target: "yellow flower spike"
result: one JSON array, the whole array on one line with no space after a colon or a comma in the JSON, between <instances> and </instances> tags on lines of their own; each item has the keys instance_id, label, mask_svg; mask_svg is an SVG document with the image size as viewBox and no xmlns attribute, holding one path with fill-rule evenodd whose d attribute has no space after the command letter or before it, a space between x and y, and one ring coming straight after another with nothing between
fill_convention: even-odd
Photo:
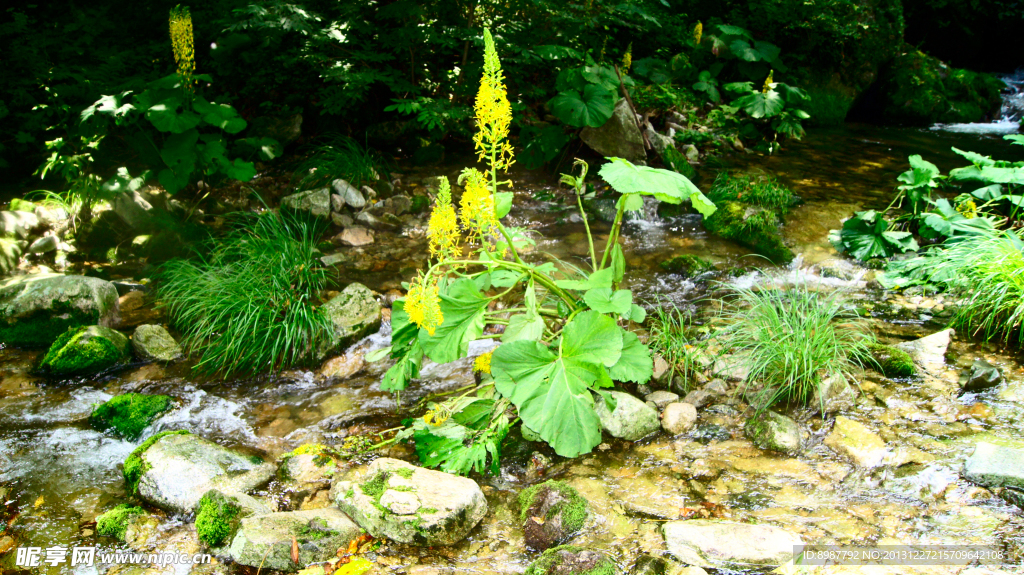
<instances>
[{"instance_id":1,"label":"yellow flower spike","mask_svg":"<svg viewBox=\"0 0 1024 575\"><path fill-rule=\"evenodd\" d=\"M442 176L438 195L429 220L427 234L430 240L429 248L431 256L443 259L454 257L457 252L459 236L455 210L451 202L451 188L447 177Z\"/></svg>"},{"instance_id":2,"label":"yellow flower spike","mask_svg":"<svg viewBox=\"0 0 1024 575\"><path fill-rule=\"evenodd\" d=\"M485 235L498 225L495 210L493 195L488 187L485 175L474 168L466 168L460 176L460 182L464 183L465 189L461 199L459 216L463 227L472 238L478 238Z\"/></svg>"},{"instance_id":3,"label":"yellow flower spike","mask_svg":"<svg viewBox=\"0 0 1024 575\"><path fill-rule=\"evenodd\" d=\"M491 374L491 364L492 352L489 351L476 357L474 361L473 368L474 373L475 372Z\"/></svg>"},{"instance_id":4,"label":"yellow flower spike","mask_svg":"<svg viewBox=\"0 0 1024 575\"><path fill-rule=\"evenodd\" d=\"M423 419L427 424L435 427L443 424L451 417L451 411L445 405L438 405L424 413Z\"/></svg>"},{"instance_id":5,"label":"yellow flower spike","mask_svg":"<svg viewBox=\"0 0 1024 575\"><path fill-rule=\"evenodd\" d=\"M503 82L503 76L494 42L489 30L484 28L485 47L484 70L475 104L475 114L477 131L473 138L479 161L488 161L494 171L507 169L513 162L513 149L507 139L512 118L510 102L507 97L507 90Z\"/></svg>"},{"instance_id":6,"label":"yellow flower spike","mask_svg":"<svg viewBox=\"0 0 1024 575\"><path fill-rule=\"evenodd\" d=\"M627 48L627 50L623 58L622 65L622 71L624 74L628 72L631 66L632 60L632 56L631 52L632 48L632 43L630 43Z\"/></svg>"},{"instance_id":7,"label":"yellow flower spike","mask_svg":"<svg viewBox=\"0 0 1024 575\"><path fill-rule=\"evenodd\" d=\"M439 306L440 302L438 294L438 288L436 284L430 281L429 277L421 276L413 280L406 298L404 309L408 315L411 322L426 330L429 335L433 336L437 327L443 323L443 314Z\"/></svg>"},{"instance_id":8,"label":"yellow flower spike","mask_svg":"<svg viewBox=\"0 0 1024 575\"><path fill-rule=\"evenodd\" d=\"M698 22L694 29L694 36L695 44L699 45L701 41L702 37L703 28L701 22Z\"/></svg>"},{"instance_id":9,"label":"yellow flower spike","mask_svg":"<svg viewBox=\"0 0 1024 575\"><path fill-rule=\"evenodd\" d=\"M179 5L170 11L169 21L171 38L175 61L177 65L177 74L181 79L185 89L191 91L193 81L192 77L195 69L193 28L191 16L188 7L183 7Z\"/></svg>"},{"instance_id":10,"label":"yellow flower spike","mask_svg":"<svg viewBox=\"0 0 1024 575\"><path fill-rule=\"evenodd\" d=\"M771 70L766 80L762 89L762 93L765 94L772 88L773 80L773 76L774 70Z\"/></svg>"}]
</instances>

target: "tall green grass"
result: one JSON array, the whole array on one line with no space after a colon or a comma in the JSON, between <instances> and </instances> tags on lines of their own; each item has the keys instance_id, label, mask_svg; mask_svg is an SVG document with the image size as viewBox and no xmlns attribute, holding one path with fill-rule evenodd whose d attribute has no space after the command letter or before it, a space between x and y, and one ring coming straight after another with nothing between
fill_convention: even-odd
<instances>
[{"instance_id":1,"label":"tall green grass","mask_svg":"<svg viewBox=\"0 0 1024 575\"><path fill-rule=\"evenodd\" d=\"M702 339L692 324L691 316L670 303L659 302L649 317L650 327L650 336L646 344L668 363L670 371L667 381L671 382L677 373L685 376L701 370L702 366L698 363L698 357L707 348L707 341Z\"/></svg>"},{"instance_id":2,"label":"tall green grass","mask_svg":"<svg viewBox=\"0 0 1024 575\"><path fill-rule=\"evenodd\" d=\"M338 135L326 136L310 149L307 157L298 166L295 171L296 184L302 189L310 189L326 186L336 179L343 179L357 187L377 181L387 170L386 163L380 155L362 146L351 138Z\"/></svg>"},{"instance_id":3,"label":"tall green grass","mask_svg":"<svg viewBox=\"0 0 1024 575\"><path fill-rule=\"evenodd\" d=\"M770 176L762 175L730 175L726 172L721 172L716 178L708 195L713 202L738 201L746 204L759 206L774 211L781 217L786 215L793 198L792 192L786 187Z\"/></svg>"},{"instance_id":4,"label":"tall green grass","mask_svg":"<svg viewBox=\"0 0 1024 575\"><path fill-rule=\"evenodd\" d=\"M312 360L332 335L331 322L318 308L319 296L327 281L326 271L318 262L317 241L322 231L320 225L296 215L282 215L270 212L260 216L246 216L239 219L230 234L207 243L207 255L194 260L171 260L163 266L159 295L175 326L183 333L186 346L201 358L196 368L205 373L221 373L225 377L285 368Z\"/></svg>"},{"instance_id":5,"label":"tall green grass","mask_svg":"<svg viewBox=\"0 0 1024 575\"><path fill-rule=\"evenodd\" d=\"M857 365L869 357L869 346L874 343L874 337L867 325L836 293L826 294L812 291L801 285L786 290L774 289L735 289L735 297L728 302L722 313L727 325L715 337L722 349L749 371L747 387L757 398L756 404L765 407L778 402L808 403L828 378L848 377Z\"/></svg>"}]
</instances>

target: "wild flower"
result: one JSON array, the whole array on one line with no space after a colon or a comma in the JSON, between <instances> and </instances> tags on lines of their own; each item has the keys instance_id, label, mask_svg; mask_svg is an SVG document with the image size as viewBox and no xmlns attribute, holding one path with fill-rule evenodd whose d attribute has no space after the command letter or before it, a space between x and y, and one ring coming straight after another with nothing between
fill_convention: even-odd
<instances>
[{"instance_id":1,"label":"wild flower","mask_svg":"<svg viewBox=\"0 0 1024 575\"><path fill-rule=\"evenodd\" d=\"M175 61L177 65L177 72L185 87L190 90L192 85L192 77L195 69L194 54L193 25L188 7L183 7L179 5L171 10L169 20L172 45Z\"/></svg>"},{"instance_id":2,"label":"wild flower","mask_svg":"<svg viewBox=\"0 0 1024 575\"><path fill-rule=\"evenodd\" d=\"M976 204L972 199L968 199L960 203L956 207L956 211L967 219L971 219L976 217L978 213L978 209Z\"/></svg>"},{"instance_id":3,"label":"wild flower","mask_svg":"<svg viewBox=\"0 0 1024 575\"><path fill-rule=\"evenodd\" d=\"M407 294L404 308L411 322L426 330L430 336L434 335L436 327L442 324L444 320L440 307L437 285L429 277L421 275L413 281Z\"/></svg>"},{"instance_id":4,"label":"wild flower","mask_svg":"<svg viewBox=\"0 0 1024 575\"><path fill-rule=\"evenodd\" d=\"M452 415L450 408L443 404L440 404L427 411L423 417L424 421L429 425L434 426L439 426L445 423Z\"/></svg>"},{"instance_id":5,"label":"wild flower","mask_svg":"<svg viewBox=\"0 0 1024 575\"><path fill-rule=\"evenodd\" d=\"M429 220L427 234L430 240L429 248L431 256L441 259L447 259L456 255L459 239L459 233L455 209L451 202L451 188L447 177L442 176L439 192Z\"/></svg>"},{"instance_id":6,"label":"wild flower","mask_svg":"<svg viewBox=\"0 0 1024 575\"><path fill-rule=\"evenodd\" d=\"M774 70L771 70L767 78L766 79L762 89L762 94L767 94L774 86L773 78Z\"/></svg>"},{"instance_id":7,"label":"wild flower","mask_svg":"<svg viewBox=\"0 0 1024 575\"><path fill-rule=\"evenodd\" d=\"M485 29L484 34L485 45L484 70L475 104L475 113L477 131L473 137L479 161L488 161L494 171L507 169L513 162L513 147L507 140L512 117L510 104L494 42L489 30Z\"/></svg>"},{"instance_id":8,"label":"wild flower","mask_svg":"<svg viewBox=\"0 0 1024 575\"><path fill-rule=\"evenodd\" d=\"M694 40L696 45L700 44L702 37L703 28L701 22L698 22L694 29Z\"/></svg>"},{"instance_id":9,"label":"wild flower","mask_svg":"<svg viewBox=\"0 0 1024 575\"><path fill-rule=\"evenodd\" d=\"M498 223L495 212L494 198L487 184L486 176L475 168L467 168L462 173L459 179L464 185L465 189L461 199L459 216L465 231L472 237L481 237L490 232L492 228L497 227Z\"/></svg>"},{"instance_id":10,"label":"wild flower","mask_svg":"<svg viewBox=\"0 0 1024 575\"><path fill-rule=\"evenodd\" d=\"M473 370L474 372L491 374L491 360L493 352L489 351L478 356L474 359Z\"/></svg>"},{"instance_id":11,"label":"wild flower","mask_svg":"<svg viewBox=\"0 0 1024 575\"><path fill-rule=\"evenodd\" d=\"M632 63L632 53L631 55L632 48L632 44L630 43L627 48L627 50L623 57L622 66L622 73L628 73Z\"/></svg>"}]
</instances>

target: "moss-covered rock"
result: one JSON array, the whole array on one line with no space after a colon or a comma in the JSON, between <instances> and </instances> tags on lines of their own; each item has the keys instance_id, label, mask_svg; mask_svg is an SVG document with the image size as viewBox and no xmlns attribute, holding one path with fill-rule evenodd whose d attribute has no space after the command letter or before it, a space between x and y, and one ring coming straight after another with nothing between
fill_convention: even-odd
<instances>
[{"instance_id":1,"label":"moss-covered rock","mask_svg":"<svg viewBox=\"0 0 1024 575\"><path fill-rule=\"evenodd\" d=\"M786 264L794 259L794 254L782 241L779 226L780 222L774 211L758 206L749 206L736 201L726 201L717 205L718 209L713 215L705 220L705 226L708 231L726 239L736 242L749 248L777 264Z\"/></svg>"},{"instance_id":2,"label":"moss-covered rock","mask_svg":"<svg viewBox=\"0 0 1024 575\"><path fill-rule=\"evenodd\" d=\"M168 410L171 406L171 397L164 395L152 395L132 393L127 393L113 398L95 408L89 418L90 425L99 431L113 430L118 434L126 439L133 441L138 439L144 429L160 414Z\"/></svg>"},{"instance_id":3,"label":"moss-covered rock","mask_svg":"<svg viewBox=\"0 0 1024 575\"><path fill-rule=\"evenodd\" d=\"M901 378L913 376L916 372L916 368L912 358L908 353L902 350L891 346L883 345L873 345L869 349L873 359L873 364L884 376L892 378Z\"/></svg>"},{"instance_id":4,"label":"moss-covered rock","mask_svg":"<svg viewBox=\"0 0 1024 575\"><path fill-rule=\"evenodd\" d=\"M39 363L39 372L54 376L85 375L98 373L130 360L130 347L128 339L121 333L103 326L87 326L85 327L71 328L59 337L51 346Z\"/></svg>"},{"instance_id":5,"label":"moss-covered rock","mask_svg":"<svg viewBox=\"0 0 1024 575\"><path fill-rule=\"evenodd\" d=\"M361 284L354 282L345 287L341 293L324 304L320 309L330 320L333 325L333 337L328 347L320 355L325 355L332 350L343 349L377 330L381 324L381 306L370 289Z\"/></svg>"},{"instance_id":6,"label":"moss-covered rock","mask_svg":"<svg viewBox=\"0 0 1024 575\"><path fill-rule=\"evenodd\" d=\"M46 347L70 328L91 325L111 326L117 319L118 296L116 288L111 283L98 278L52 274L40 274L13 278L0 284L0 340L9 345L32 347Z\"/></svg>"},{"instance_id":7,"label":"moss-covered rock","mask_svg":"<svg viewBox=\"0 0 1024 575\"><path fill-rule=\"evenodd\" d=\"M218 547L230 542L230 538L235 534L242 518L242 510L236 498L229 497L215 490L210 490L200 499L195 518L195 526L199 540L212 547Z\"/></svg>"},{"instance_id":8,"label":"moss-covered rock","mask_svg":"<svg viewBox=\"0 0 1024 575\"><path fill-rule=\"evenodd\" d=\"M614 561L602 553L588 550L582 547L565 545L548 549L529 566L524 575L617 575L618 570Z\"/></svg>"},{"instance_id":9,"label":"moss-covered rock","mask_svg":"<svg viewBox=\"0 0 1024 575\"><path fill-rule=\"evenodd\" d=\"M145 361L171 362L182 357L182 349L166 329L159 325L139 325L134 331L131 342L138 359Z\"/></svg>"},{"instance_id":10,"label":"moss-covered rock","mask_svg":"<svg viewBox=\"0 0 1024 575\"><path fill-rule=\"evenodd\" d=\"M561 481L550 480L530 487L520 493L517 500L519 507L519 519L524 531L526 545L533 549L543 551L556 544L565 542L582 529L589 513L589 503L576 489Z\"/></svg>"},{"instance_id":11,"label":"moss-covered rock","mask_svg":"<svg viewBox=\"0 0 1024 575\"><path fill-rule=\"evenodd\" d=\"M142 456L152 445L165 436L179 434L189 434L188 430L179 430L177 431L167 431L158 433L150 437L135 449L126 459L123 465L123 477L125 481L126 492L130 495L135 495L137 492L139 479L146 470L146 464L142 458Z\"/></svg>"},{"instance_id":12,"label":"moss-covered rock","mask_svg":"<svg viewBox=\"0 0 1024 575\"><path fill-rule=\"evenodd\" d=\"M924 126L939 122L944 123L964 123L984 121L998 113L1001 103L1000 93L1005 86L1001 81L989 74L951 68L937 59L919 51L911 51L895 57L881 72L878 85L882 119L889 123Z\"/></svg>"},{"instance_id":13,"label":"moss-covered rock","mask_svg":"<svg viewBox=\"0 0 1024 575\"><path fill-rule=\"evenodd\" d=\"M799 450L801 443L801 437L799 427L795 421L780 414L770 411L764 411L749 418L744 427L745 434L756 446L762 449L786 453L791 453Z\"/></svg>"},{"instance_id":14,"label":"moss-covered rock","mask_svg":"<svg viewBox=\"0 0 1024 575\"><path fill-rule=\"evenodd\" d=\"M125 540L126 533L130 520L134 517L145 514L145 511L139 507L126 504L121 504L113 509L104 513L97 518L97 533L102 536L115 538L121 541Z\"/></svg>"},{"instance_id":15,"label":"moss-covered rock","mask_svg":"<svg viewBox=\"0 0 1024 575\"><path fill-rule=\"evenodd\" d=\"M661 268L668 272L682 275L686 277L692 277L716 269L714 264L698 256L688 255L678 255L664 261L659 264Z\"/></svg>"}]
</instances>

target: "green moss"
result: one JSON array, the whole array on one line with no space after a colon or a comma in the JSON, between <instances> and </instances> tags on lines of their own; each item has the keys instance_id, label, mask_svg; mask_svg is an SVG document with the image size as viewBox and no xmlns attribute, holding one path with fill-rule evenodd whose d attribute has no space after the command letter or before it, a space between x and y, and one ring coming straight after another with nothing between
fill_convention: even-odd
<instances>
[{"instance_id":1,"label":"green moss","mask_svg":"<svg viewBox=\"0 0 1024 575\"><path fill-rule=\"evenodd\" d=\"M141 515L145 513L143 509L139 507L126 504L121 504L113 509L104 513L97 518L97 533L102 536L111 537L123 541L125 537L129 520L134 516Z\"/></svg>"},{"instance_id":2,"label":"green moss","mask_svg":"<svg viewBox=\"0 0 1024 575\"><path fill-rule=\"evenodd\" d=\"M94 409L89 419L90 425L95 429L102 431L112 429L126 439L133 441L137 439L145 428L160 414L168 410L171 405L171 397L164 395L152 395L129 393L115 397Z\"/></svg>"},{"instance_id":3,"label":"green moss","mask_svg":"<svg viewBox=\"0 0 1024 575\"><path fill-rule=\"evenodd\" d=\"M350 487L344 496L347 499L354 497L354 488Z\"/></svg>"},{"instance_id":4,"label":"green moss","mask_svg":"<svg viewBox=\"0 0 1024 575\"><path fill-rule=\"evenodd\" d=\"M0 322L0 340L11 345L30 347L47 347L70 329L96 324L100 318L100 314L95 311L85 312L66 301L55 300L49 309L43 309L29 316L19 318L13 323Z\"/></svg>"},{"instance_id":5,"label":"green moss","mask_svg":"<svg viewBox=\"0 0 1024 575\"><path fill-rule=\"evenodd\" d=\"M326 522L319 518L315 518L307 525L300 528L296 533L296 538L305 541L314 541L326 538L339 536L338 532L328 528Z\"/></svg>"},{"instance_id":6,"label":"green moss","mask_svg":"<svg viewBox=\"0 0 1024 575\"><path fill-rule=\"evenodd\" d=\"M38 365L42 373L57 376L91 374L99 372L123 361L128 355L128 349L102 334L105 329L97 326L84 326L68 329L53 343Z\"/></svg>"},{"instance_id":7,"label":"green moss","mask_svg":"<svg viewBox=\"0 0 1024 575\"><path fill-rule=\"evenodd\" d=\"M708 195L709 199L716 203L728 201L740 202L747 205L758 206L773 211L780 219L786 215L795 198L790 190L775 179L766 175L730 175L726 172L722 172L716 178Z\"/></svg>"},{"instance_id":8,"label":"green moss","mask_svg":"<svg viewBox=\"0 0 1024 575\"><path fill-rule=\"evenodd\" d=\"M881 113L884 120L894 123L925 126L938 122L949 123L961 123L980 122L998 111L1001 103L1000 92L1005 86L992 75L951 68L937 59L919 51L910 51L893 59L882 72L879 87L883 101Z\"/></svg>"},{"instance_id":9,"label":"green moss","mask_svg":"<svg viewBox=\"0 0 1024 575\"><path fill-rule=\"evenodd\" d=\"M875 365L881 373L887 377L894 378L911 377L917 372L912 358L907 352L891 346L881 345L874 345L869 348Z\"/></svg>"},{"instance_id":10,"label":"green moss","mask_svg":"<svg viewBox=\"0 0 1024 575\"><path fill-rule=\"evenodd\" d=\"M402 467L395 470L394 472L399 476L406 479L411 479L415 470L411 468Z\"/></svg>"},{"instance_id":11,"label":"green moss","mask_svg":"<svg viewBox=\"0 0 1024 575\"><path fill-rule=\"evenodd\" d=\"M170 435L191 434L186 430L180 430L178 431L166 431L153 435L136 448L126 459L123 466L123 475L125 482L126 492L130 495L137 495L138 481L148 468L148 464L142 459L142 455L155 443L160 439L166 436Z\"/></svg>"},{"instance_id":12,"label":"green moss","mask_svg":"<svg viewBox=\"0 0 1024 575\"><path fill-rule=\"evenodd\" d=\"M755 207L748 207L737 201L726 201L717 204L718 210L709 218L705 219L705 226L708 231L726 239L734 241L751 249L775 263L784 264L792 261L794 255L790 249L783 244L779 228L778 218L771 210Z\"/></svg>"},{"instance_id":13,"label":"green moss","mask_svg":"<svg viewBox=\"0 0 1024 575\"><path fill-rule=\"evenodd\" d=\"M228 542L229 538L236 532L241 519L241 509L235 498L230 498L215 490L211 490L202 496L198 506L195 521L196 532L200 541L212 547L218 547Z\"/></svg>"},{"instance_id":14,"label":"green moss","mask_svg":"<svg viewBox=\"0 0 1024 575\"><path fill-rule=\"evenodd\" d=\"M716 269L713 263L694 255L678 255L659 263L660 267L666 271L673 273L680 274L689 277L698 275L708 271L712 271Z\"/></svg>"},{"instance_id":15,"label":"green moss","mask_svg":"<svg viewBox=\"0 0 1024 575\"><path fill-rule=\"evenodd\" d=\"M428 197L423 195L413 195L410 210L411 213L416 214L424 211L430 206L430 201Z\"/></svg>"},{"instance_id":16,"label":"green moss","mask_svg":"<svg viewBox=\"0 0 1024 575\"><path fill-rule=\"evenodd\" d=\"M588 515L589 505L587 501L576 489L561 481L551 480L532 486L522 491L517 498L520 511L520 524L528 519L530 510L548 490L553 490L560 494L565 500L551 506L545 516L545 521L552 518L561 513L562 526L567 534L575 533L582 528Z\"/></svg>"},{"instance_id":17,"label":"green moss","mask_svg":"<svg viewBox=\"0 0 1024 575\"><path fill-rule=\"evenodd\" d=\"M614 562L602 554L594 553L591 561L582 561L574 560L574 556L584 553L587 549L576 546L565 545L551 548L546 551L529 566L523 575L616 575L618 571Z\"/></svg>"},{"instance_id":18,"label":"green moss","mask_svg":"<svg viewBox=\"0 0 1024 575\"><path fill-rule=\"evenodd\" d=\"M363 493L370 497L373 505L383 512L387 513L391 512L380 504L380 500L384 492L389 489L388 482L391 476L390 471L383 471L378 473L372 478L359 486Z\"/></svg>"},{"instance_id":19,"label":"green moss","mask_svg":"<svg viewBox=\"0 0 1024 575\"><path fill-rule=\"evenodd\" d=\"M663 151L661 155L662 160L666 167L692 180L696 177L696 170L689 162L684 154L671 146L667 146Z\"/></svg>"}]
</instances>

